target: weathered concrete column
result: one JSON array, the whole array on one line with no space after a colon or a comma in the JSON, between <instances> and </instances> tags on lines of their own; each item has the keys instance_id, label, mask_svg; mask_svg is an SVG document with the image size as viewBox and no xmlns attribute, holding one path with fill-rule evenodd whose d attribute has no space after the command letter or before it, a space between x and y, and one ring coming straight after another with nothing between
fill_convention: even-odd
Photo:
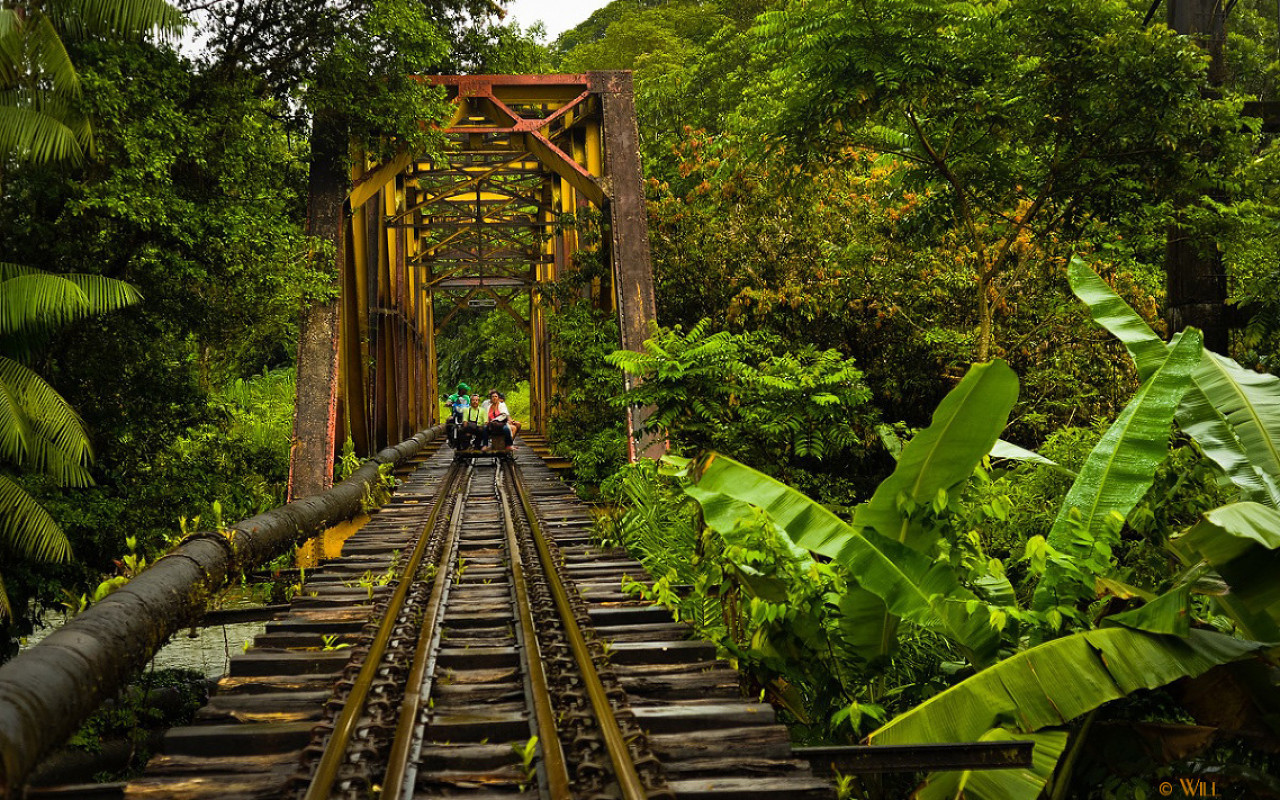
<instances>
[{"instance_id":1,"label":"weathered concrete column","mask_svg":"<svg viewBox=\"0 0 1280 800\"><path fill-rule=\"evenodd\" d=\"M650 334L648 324L657 317L642 171L640 161L632 76L630 72L589 72L592 90L600 93L602 105L603 127L604 172L608 195L606 213L609 226L609 250L623 349L639 351ZM650 434L637 439L635 435L653 411L647 408L628 408L629 454L633 462L637 457L660 458L666 451L665 441ZM627 374L623 379L630 390L637 379Z\"/></svg>"}]
</instances>

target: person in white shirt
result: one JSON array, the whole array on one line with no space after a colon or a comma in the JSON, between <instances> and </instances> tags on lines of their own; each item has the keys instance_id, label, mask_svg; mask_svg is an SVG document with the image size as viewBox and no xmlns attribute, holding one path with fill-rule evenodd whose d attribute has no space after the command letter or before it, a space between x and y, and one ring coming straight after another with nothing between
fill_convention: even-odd
<instances>
[{"instance_id":1,"label":"person in white shirt","mask_svg":"<svg viewBox=\"0 0 1280 800\"><path fill-rule=\"evenodd\" d=\"M508 449L512 448L514 435L519 429L519 424L510 419L509 411L502 395L496 390L491 390L488 401L483 406L487 413L489 438L501 435Z\"/></svg>"}]
</instances>

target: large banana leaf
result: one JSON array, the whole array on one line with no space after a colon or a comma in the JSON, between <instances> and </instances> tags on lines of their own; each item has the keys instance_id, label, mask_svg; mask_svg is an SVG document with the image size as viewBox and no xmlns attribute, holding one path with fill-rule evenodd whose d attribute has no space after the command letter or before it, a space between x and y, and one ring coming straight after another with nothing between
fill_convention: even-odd
<instances>
[{"instance_id":1,"label":"large banana leaf","mask_svg":"<svg viewBox=\"0 0 1280 800\"><path fill-rule=\"evenodd\" d=\"M930 774L914 796L918 800L953 800L960 797L969 800L1037 800L1055 769L1068 740L1066 731L1049 731L1031 734L1013 734L1005 728L996 727L979 737L978 741L1033 741L1034 745L1031 768L943 772Z\"/></svg>"},{"instance_id":2,"label":"large banana leaf","mask_svg":"<svg viewBox=\"0 0 1280 800\"><path fill-rule=\"evenodd\" d=\"M1091 315L1098 323L1122 342L1134 360L1140 379L1145 381L1163 362L1167 356L1165 343L1129 305L1113 291L1101 277L1079 257L1073 257L1068 269L1069 282L1072 290L1089 308Z\"/></svg>"},{"instance_id":3,"label":"large banana leaf","mask_svg":"<svg viewBox=\"0 0 1280 800\"><path fill-rule=\"evenodd\" d=\"M873 528L881 534L920 550L925 548L910 535L909 521L900 509L899 498L904 497L917 507L931 502L940 491L947 491L969 478L982 458L991 451L1005 425L1018 393L1018 382L1015 372L1004 362L998 359L988 363L974 365L959 384L945 397L934 412L930 426L916 435L902 450L894 472L878 486L871 499L856 509L854 525Z\"/></svg>"},{"instance_id":4,"label":"large banana leaf","mask_svg":"<svg viewBox=\"0 0 1280 800\"><path fill-rule=\"evenodd\" d=\"M1095 541L1105 541L1107 535L1106 520L1113 512L1126 517L1150 487L1156 470L1166 457L1173 415L1190 382L1191 371L1200 358L1203 339L1198 331L1190 328L1169 352L1165 360L1142 386L1090 454L1062 504L1048 538L1052 546L1070 555L1084 555L1080 550L1092 546L1092 542L1079 542L1071 512L1078 510L1084 527ZM1036 608L1051 606L1060 569L1051 563L1034 596Z\"/></svg>"},{"instance_id":5,"label":"large banana leaf","mask_svg":"<svg viewBox=\"0 0 1280 800\"><path fill-rule=\"evenodd\" d=\"M1278 432L1274 414L1270 415L1273 424L1259 427L1271 430L1271 435L1264 436L1253 430L1254 449L1272 457L1266 460L1254 460L1226 417L1234 411L1238 418L1253 418L1245 409L1252 405L1267 405L1261 397L1250 398L1266 390L1241 386L1240 368L1233 362L1215 364L1216 355L1206 350L1193 376L1194 385L1188 389L1175 415L1179 426L1242 492L1242 498L1280 506L1280 493L1276 487L1277 472L1266 473L1265 463L1274 460ZM1074 293L1089 306L1092 316L1127 347L1143 381L1156 371L1166 356L1166 346L1155 332L1094 271L1078 258L1074 258L1069 269L1070 284ZM1211 397L1206 391L1210 388L1214 391Z\"/></svg>"},{"instance_id":6,"label":"large banana leaf","mask_svg":"<svg viewBox=\"0 0 1280 800\"><path fill-rule=\"evenodd\" d=\"M858 593L841 601L841 609L867 626L866 643L876 642L866 656L882 655L891 649L895 615L948 636L977 663L986 663L999 643L998 633L991 625L985 604L969 611L965 604L978 598L959 584L951 567L870 529L859 530L799 492L766 475L726 457L712 453L693 469L693 483L685 490L701 504L706 525L721 532L732 531L744 517L743 503L761 509L798 546L829 557L845 566L864 594Z\"/></svg>"},{"instance_id":7,"label":"large banana leaf","mask_svg":"<svg viewBox=\"0 0 1280 800\"><path fill-rule=\"evenodd\" d=\"M1259 468L1262 464L1252 458L1233 425L1229 423L1223 411L1233 409L1240 412L1241 403L1230 403L1231 396L1248 397L1251 391L1239 387L1229 391L1231 371L1215 364L1221 357L1206 350L1192 376L1193 384L1188 390L1175 416L1180 427L1200 448L1202 452L1217 464L1222 473L1241 493L1241 498L1274 506L1280 505L1280 492L1277 488L1275 473L1270 474ZM1257 444L1274 443L1276 437L1266 433ZM1216 400L1206 394L1205 385L1213 389Z\"/></svg>"},{"instance_id":8,"label":"large banana leaf","mask_svg":"<svg viewBox=\"0 0 1280 800\"><path fill-rule=\"evenodd\" d=\"M1265 474L1273 477L1280 476L1280 378L1245 369L1229 358L1210 352L1195 372L1195 380L1211 404L1222 413L1235 431L1252 464Z\"/></svg>"},{"instance_id":9,"label":"large banana leaf","mask_svg":"<svg viewBox=\"0 0 1280 800\"><path fill-rule=\"evenodd\" d=\"M1230 587L1229 595L1219 600L1235 601L1244 613L1236 618L1252 633L1259 623L1247 615L1264 615L1273 623L1280 623L1280 538L1280 511L1257 503L1241 502L1218 508L1204 514L1202 521L1174 540L1175 547L1186 552L1192 552L1215 567ZM1230 612L1234 609L1228 601L1223 606Z\"/></svg>"},{"instance_id":10,"label":"large banana leaf","mask_svg":"<svg viewBox=\"0 0 1280 800\"><path fill-rule=\"evenodd\" d=\"M1044 643L1005 659L899 715L868 736L871 744L918 744L974 741L995 727L1008 726L1016 732L1031 733L1047 727L1060 725L1105 703L1140 689L1152 689L1184 677L1196 677L1217 665L1242 658L1264 649L1266 645L1204 630L1193 629L1188 637L1153 634L1121 627L1085 631Z\"/></svg>"}]
</instances>

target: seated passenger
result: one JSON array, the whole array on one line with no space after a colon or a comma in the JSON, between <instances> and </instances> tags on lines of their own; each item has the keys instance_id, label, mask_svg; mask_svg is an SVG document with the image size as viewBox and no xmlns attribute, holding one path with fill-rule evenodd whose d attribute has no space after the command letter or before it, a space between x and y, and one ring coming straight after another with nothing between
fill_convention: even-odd
<instances>
[{"instance_id":1,"label":"seated passenger","mask_svg":"<svg viewBox=\"0 0 1280 800\"><path fill-rule=\"evenodd\" d=\"M467 384L460 382L457 386L457 393L451 397L451 411L455 422L461 423L464 414L470 404L470 388Z\"/></svg>"},{"instance_id":2,"label":"seated passenger","mask_svg":"<svg viewBox=\"0 0 1280 800\"><path fill-rule=\"evenodd\" d=\"M487 423L487 415L480 402L481 397L477 394L470 397L470 406L463 412L462 425L458 438L459 445L457 449L461 450L470 449L480 449L488 444Z\"/></svg>"},{"instance_id":3,"label":"seated passenger","mask_svg":"<svg viewBox=\"0 0 1280 800\"><path fill-rule=\"evenodd\" d=\"M447 398L448 416L446 422L446 433L449 444L458 450L458 434L461 427L463 414L469 405L470 387L461 381L456 388L456 392Z\"/></svg>"},{"instance_id":4,"label":"seated passenger","mask_svg":"<svg viewBox=\"0 0 1280 800\"><path fill-rule=\"evenodd\" d=\"M507 449L513 449L513 432L509 412L502 395L498 391L494 390L489 393L489 400L486 405L488 424L488 433L490 437L501 436Z\"/></svg>"}]
</instances>

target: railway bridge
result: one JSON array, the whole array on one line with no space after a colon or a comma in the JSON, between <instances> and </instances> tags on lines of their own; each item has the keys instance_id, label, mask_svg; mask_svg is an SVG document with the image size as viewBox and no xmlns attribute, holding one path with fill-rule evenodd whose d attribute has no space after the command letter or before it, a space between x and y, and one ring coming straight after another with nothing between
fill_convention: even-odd
<instances>
[{"instance_id":1,"label":"railway bridge","mask_svg":"<svg viewBox=\"0 0 1280 800\"><path fill-rule=\"evenodd\" d=\"M592 541L592 515L545 463L545 431L558 375L547 346L548 283L574 269L580 241L571 220L593 209L602 219L605 270L588 285L593 303L618 315L623 347L639 348L653 314L653 293L629 73L579 75L437 77L456 102L446 154L427 161L407 154L378 165L358 158L346 207L338 333L320 357L337 365L325 382L300 384L293 465L295 472L330 475L336 438L347 433L367 462L345 481L224 529L195 533L133 580L0 669L0 789L5 797L130 798L629 798L797 798L834 796L826 773L1027 765L1030 746L868 747L796 752L770 707L741 698L738 675L669 614L623 592L624 579L646 582L645 571L622 550ZM309 571L301 591L232 665L193 724L167 732L161 753L131 781L103 784L27 780L100 704L117 694L178 630L200 624L210 599L225 585L325 530L346 529L340 555ZM474 303L511 315L530 332L531 427L513 458L490 456L457 462L438 423L436 334L460 310ZM402 480L392 497L361 526L350 523L389 468ZM660 450L658 443L639 441L631 453ZM644 410L630 410L633 431Z\"/></svg>"}]
</instances>

